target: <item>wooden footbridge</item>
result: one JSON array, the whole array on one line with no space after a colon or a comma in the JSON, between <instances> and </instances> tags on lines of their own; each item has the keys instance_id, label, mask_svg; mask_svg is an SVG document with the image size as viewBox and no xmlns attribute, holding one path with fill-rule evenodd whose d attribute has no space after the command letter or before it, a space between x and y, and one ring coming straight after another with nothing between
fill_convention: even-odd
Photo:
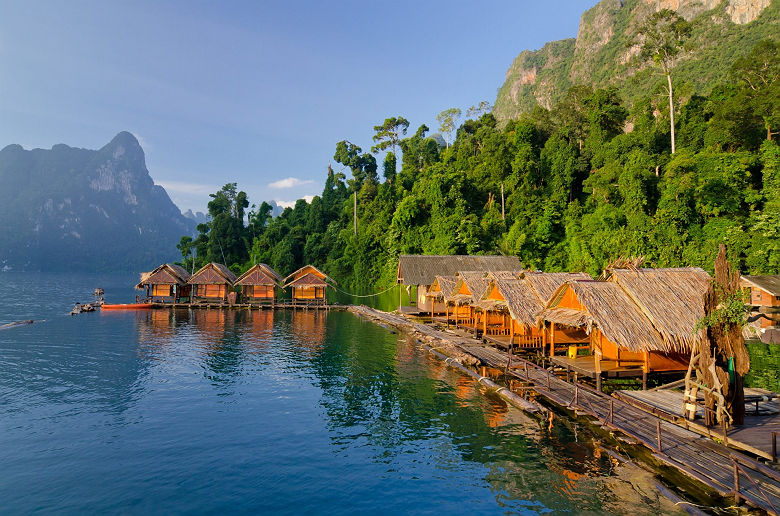
<instances>
[{"instance_id":1,"label":"wooden footbridge","mask_svg":"<svg viewBox=\"0 0 780 516\"><path fill-rule=\"evenodd\" d=\"M532 391L554 405L596 419L602 427L621 433L649 449L655 459L688 475L721 495L735 497L737 502L744 501L771 514L780 514L780 471L714 440L691 431L656 415L576 381L570 382L558 377L551 368L544 368L530 361L486 345L475 339L436 329L401 316L361 307L355 311L394 326L401 327L449 342L463 352L475 357L486 367L503 372L523 393Z\"/></svg>"}]
</instances>

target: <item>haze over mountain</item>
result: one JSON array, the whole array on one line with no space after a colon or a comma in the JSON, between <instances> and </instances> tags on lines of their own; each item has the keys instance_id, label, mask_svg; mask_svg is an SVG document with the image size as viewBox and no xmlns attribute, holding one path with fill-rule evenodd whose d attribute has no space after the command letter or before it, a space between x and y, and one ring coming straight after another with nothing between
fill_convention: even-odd
<instances>
[{"instance_id":1,"label":"haze over mountain","mask_svg":"<svg viewBox=\"0 0 780 516\"><path fill-rule=\"evenodd\" d=\"M780 33L780 2L768 0L602 0L582 14L577 37L549 42L538 50L525 50L518 55L506 73L506 79L497 96L493 113L500 120L516 118L519 114L530 111L537 104L549 109L565 96L571 86L588 85L597 88L616 86L622 97L630 103L655 92L660 78L655 70L635 59L640 48L631 41L637 28L650 14L663 8L675 10L694 25L687 50L679 59L673 74L681 101L693 94L708 95L712 87L727 78L730 67L737 58L747 55L755 44L765 38L777 38Z\"/></svg>"},{"instance_id":2,"label":"haze over mountain","mask_svg":"<svg viewBox=\"0 0 780 516\"><path fill-rule=\"evenodd\" d=\"M181 236L194 232L195 222L185 217L171 200L163 187L155 185L146 167L144 152L136 138L130 132L121 132L100 150L89 150L58 144L49 149L26 150L19 145L9 145L0 151L0 250L0 267L31 270L66 269L99 270L145 270L179 256L176 246Z\"/></svg>"}]
</instances>

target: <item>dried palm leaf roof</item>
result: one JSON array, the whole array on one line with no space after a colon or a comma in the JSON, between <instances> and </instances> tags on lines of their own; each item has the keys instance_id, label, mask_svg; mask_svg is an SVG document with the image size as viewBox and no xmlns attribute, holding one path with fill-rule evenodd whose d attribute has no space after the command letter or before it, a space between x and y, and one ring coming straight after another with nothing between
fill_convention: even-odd
<instances>
[{"instance_id":1,"label":"dried palm leaf roof","mask_svg":"<svg viewBox=\"0 0 780 516\"><path fill-rule=\"evenodd\" d=\"M281 276L266 264L256 264L251 267L240 276L237 279L234 284L238 285L281 286Z\"/></svg>"},{"instance_id":2,"label":"dried palm leaf roof","mask_svg":"<svg viewBox=\"0 0 780 516\"><path fill-rule=\"evenodd\" d=\"M185 285L190 278L190 274L181 266L174 264L167 263L159 266L152 271L146 272L140 274L140 281L135 288L140 289L147 285L163 284L176 285Z\"/></svg>"},{"instance_id":3,"label":"dried palm leaf roof","mask_svg":"<svg viewBox=\"0 0 780 516\"><path fill-rule=\"evenodd\" d=\"M329 286L325 280L319 276L312 273L307 273L286 284L285 287L304 287Z\"/></svg>"},{"instance_id":4,"label":"dried palm leaf roof","mask_svg":"<svg viewBox=\"0 0 780 516\"><path fill-rule=\"evenodd\" d=\"M514 277L491 274L493 279L481 298L479 306L487 310L507 310L513 319L522 324L529 326L536 325L536 314L545 307L546 303L558 287L566 281L574 279L591 279L586 273L558 273L526 272ZM504 300L488 298L494 286Z\"/></svg>"},{"instance_id":5,"label":"dried palm leaf roof","mask_svg":"<svg viewBox=\"0 0 780 516\"><path fill-rule=\"evenodd\" d=\"M447 276L436 276L434 282L431 286L431 289L438 289L434 291L429 291L425 296L430 297L437 299L447 299L453 295L453 290L457 284L457 281L455 277Z\"/></svg>"},{"instance_id":6,"label":"dried palm leaf roof","mask_svg":"<svg viewBox=\"0 0 780 516\"><path fill-rule=\"evenodd\" d=\"M647 351L659 351L663 352L686 351L680 347L664 340L648 318L617 283L611 282L587 280L573 280L561 285L553 296L546 308L539 313L536 320L553 322L569 326L584 327L587 333L591 332L593 327L597 327L606 338L620 347L634 352ZM558 307L559 302L568 289L572 290L584 310L580 311L565 307Z\"/></svg>"},{"instance_id":7,"label":"dried palm leaf roof","mask_svg":"<svg viewBox=\"0 0 780 516\"><path fill-rule=\"evenodd\" d=\"M743 275L741 278L743 282L766 291L774 296L780 296L780 275Z\"/></svg>"},{"instance_id":8,"label":"dried palm leaf roof","mask_svg":"<svg viewBox=\"0 0 780 516\"><path fill-rule=\"evenodd\" d=\"M522 275L524 271L520 270L506 270L504 271L490 271L489 274L490 277L496 279L504 279L509 280L518 279Z\"/></svg>"},{"instance_id":9,"label":"dried palm leaf roof","mask_svg":"<svg viewBox=\"0 0 780 516\"><path fill-rule=\"evenodd\" d=\"M205 265L189 278L188 283L190 284L226 284L233 285L237 278L233 272L226 266L223 264L212 262Z\"/></svg>"},{"instance_id":10,"label":"dried palm leaf roof","mask_svg":"<svg viewBox=\"0 0 780 516\"><path fill-rule=\"evenodd\" d=\"M711 282L711 276L701 268L691 268L627 269L615 269L608 271L608 280L619 285L650 320L666 342L674 349L687 350L703 338L703 331L695 332L696 325L704 316L704 296Z\"/></svg>"},{"instance_id":11,"label":"dried palm leaf roof","mask_svg":"<svg viewBox=\"0 0 780 516\"><path fill-rule=\"evenodd\" d=\"M473 303L481 299L488 287L491 280L484 271L459 271L456 277L457 281L452 294L451 299L458 304ZM458 294L461 288L461 285L465 285L469 293L467 294Z\"/></svg>"},{"instance_id":12,"label":"dried palm leaf roof","mask_svg":"<svg viewBox=\"0 0 780 516\"><path fill-rule=\"evenodd\" d=\"M502 271L521 270L522 266L518 258L514 256L479 256L457 255L444 256L440 255L400 255L397 276L398 283L409 285L431 285L437 275L452 276L458 271Z\"/></svg>"},{"instance_id":13,"label":"dried palm leaf roof","mask_svg":"<svg viewBox=\"0 0 780 516\"><path fill-rule=\"evenodd\" d=\"M330 283L337 284L335 280L334 280L314 266L309 264L302 267L285 278L284 277L285 287L290 285L306 275L312 275L320 278L325 283Z\"/></svg>"}]
</instances>

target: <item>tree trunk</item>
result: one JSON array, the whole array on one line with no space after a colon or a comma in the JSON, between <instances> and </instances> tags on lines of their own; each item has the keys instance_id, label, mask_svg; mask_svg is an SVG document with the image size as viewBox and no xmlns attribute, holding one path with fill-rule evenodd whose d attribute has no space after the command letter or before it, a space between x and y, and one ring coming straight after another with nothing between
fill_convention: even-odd
<instances>
[{"instance_id":1,"label":"tree trunk","mask_svg":"<svg viewBox=\"0 0 780 516\"><path fill-rule=\"evenodd\" d=\"M733 420L733 424L738 425L744 425L745 410L744 387L743 383L744 379L742 375L735 373L734 378L735 382L731 409L731 413Z\"/></svg>"},{"instance_id":2,"label":"tree trunk","mask_svg":"<svg viewBox=\"0 0 780 516\"><path fill-rule=\"evenodd\" d=\"M669 92L670 118L671 138L671 153L674 154L675 152L675 133L674 112L673 95L672 82L670 73L667 73L668 86Z\"/></svg>"}]
</instances>

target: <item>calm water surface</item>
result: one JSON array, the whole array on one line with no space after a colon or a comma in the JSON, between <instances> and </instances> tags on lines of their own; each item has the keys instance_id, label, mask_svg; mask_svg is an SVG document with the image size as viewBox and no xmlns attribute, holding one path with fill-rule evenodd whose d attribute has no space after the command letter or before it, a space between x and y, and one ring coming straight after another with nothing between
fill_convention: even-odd
<instances>
[{"instance_id":1,"label":"calm water surface","mask_svg":"<svg viewBox=\"0 0 780 516\"><path fill-rule=\"evenodd\" d=\"M656 492L647 473L617 464L606 454L600 453L587 432L564 421L540 422L527 418L465 377L440 364L404 338L343 312L288 312L158 311L64 315L76 300L87 301L94 286L105 287L108 301L132 301L134 276L77 276L0 273L0 289L20 301L0 307L0 324L25 318L44 321L0 332L0 499L3 513L167 513L173 511L203 513L428 513L485 514L568 512L655 514L673 512L675 507Z\"/></svg>"}]
</instances>

